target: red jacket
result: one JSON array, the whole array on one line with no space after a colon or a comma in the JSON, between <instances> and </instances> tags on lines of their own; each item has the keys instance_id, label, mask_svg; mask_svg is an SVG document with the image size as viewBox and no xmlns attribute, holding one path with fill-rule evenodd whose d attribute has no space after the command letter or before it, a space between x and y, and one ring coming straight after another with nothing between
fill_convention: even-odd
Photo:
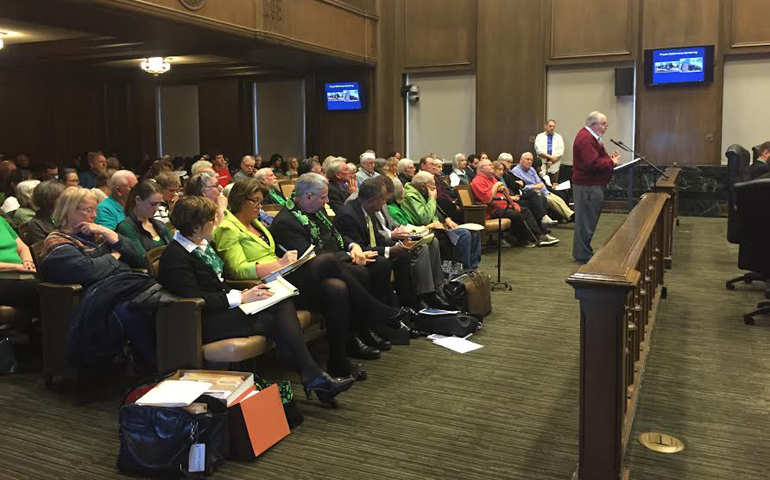
<instances>
[{"instance_id":1,"label":"red jacket","mask_svg":"<svg viewBox=\"0 0 770 480\"><path fill-rule=\"evenodd\" d=\"M502 210L508 208L508 201L504 200L493 200L493 196L504 196L510 201L513 208L518 212L522 209L515 201L514 203L507 193L502 193L492 192L492 188L499 180L492 178L488 178L479 173L474 178L470 185L471 190L477 202L483 203L487 205L486 215L486 219L489 219L491 213L498 209Z\"/></svg>"},{"instance_id":2,"label":"red jacket","mask_svg":"<svg viewBox=\"0 0 770 480\"><path fill-rule=\"evenodd\" d=\"M605 148L586 128L581 128L575 138L573 145L573 166L571 182L576 185L589 186L603 186L607 184L613 172L614 165Z\"/></svg>"}]
</instances>

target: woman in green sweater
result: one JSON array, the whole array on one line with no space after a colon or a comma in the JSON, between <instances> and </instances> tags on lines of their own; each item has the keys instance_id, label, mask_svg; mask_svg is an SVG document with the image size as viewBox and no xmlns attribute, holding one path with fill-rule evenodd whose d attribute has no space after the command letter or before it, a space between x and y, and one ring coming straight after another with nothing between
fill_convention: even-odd
<instances>
[{"instance_id":1,"label":"woman in green sweater","mask_svg":"<svg viewBox=\"0 0 770 480\"><path fill-rule=\"evenodd\" d=\"M163 198L163 190L157 182L150 180L143 180L133 187L129 194L124 208L126 215L125 219L118 224L116 232L131 240L139 254L143 256L150 250L157 247L167 245L173 240L167 226L157 219L153 218Z\"/></svg>"}]
</instances>

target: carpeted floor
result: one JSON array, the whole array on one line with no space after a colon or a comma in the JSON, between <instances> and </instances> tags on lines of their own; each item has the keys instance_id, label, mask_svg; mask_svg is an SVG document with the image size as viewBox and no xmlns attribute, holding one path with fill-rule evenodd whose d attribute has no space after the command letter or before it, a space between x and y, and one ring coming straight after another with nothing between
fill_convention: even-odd
<instances>
[{"instance_id":1,"label":"carpeted floor","mask_svg":"<svg viewBox=\"0 0 770 480\"><path fill-rule=\"evenodd\" d=\"M538 249L504 248L502 277L513 284L514 292L493 292L494 313L485 320L484 331L470 338L485 347L462 356L421 339L408 346L396 346L381 359L365 364L371 377L340 397L341 409L325 411L315 402L307 402L297 387L297 400L306 422L254 463L227 462L217 473L216 478L337 479L570 479L577 463L579 332L578 304L565 280L578 266L571 262L572 225L552 229L562 241L557 247ZM760 320L755 327L744 327L739 314L759 298L757 284L732 293L724 290L723 280L734 273L735 248L724 246L724 220L683 218L676 240L673 274L669 275L669 299L663 303L653 342L636 426L665 429L688 443L685 452L670 457L646 452L634 440L628 454L633 478L765 478L770 462L767 452L767 374L770 325ZM73 395L67 383L61 383L52 391L46 390L35 372L0 377L0 476L7 478L116 478L115 461L118 449L117 410L127 379ZM259 361L259 373L269 378L298 379L272 357ZM624 216L604 214L593 244L599 246ZM486 252L481 268L495 278L496 253ZM323 361L325 342L312 342L312 352Z\"/></svg>"}]
</instances>

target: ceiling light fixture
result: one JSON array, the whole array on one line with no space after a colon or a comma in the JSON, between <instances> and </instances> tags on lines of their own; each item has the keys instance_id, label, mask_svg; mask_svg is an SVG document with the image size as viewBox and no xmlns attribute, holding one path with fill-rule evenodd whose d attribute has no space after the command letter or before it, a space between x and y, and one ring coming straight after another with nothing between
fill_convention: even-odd
<instances>
[{"instance_id":1,"label":"ceiling light fixture","mask_svg":"<svg viewBox=\"0 0 770 480\"><path fill-rule=\"evenodd\" d=\"M141 68L146 72L156 76L166 73L170 70L170 63L168 62L169 58L157 57L150 57L152 58L143 59L141 62Z\"/></svg>"}]
</instances>

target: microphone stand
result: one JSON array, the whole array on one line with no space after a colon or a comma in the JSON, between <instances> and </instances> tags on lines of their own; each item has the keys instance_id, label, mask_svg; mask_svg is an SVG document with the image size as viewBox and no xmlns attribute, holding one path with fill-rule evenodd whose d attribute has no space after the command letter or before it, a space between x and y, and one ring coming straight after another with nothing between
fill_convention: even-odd
<instances>
[{"instance_id":1,"label":"microphone stand","mask_svg":"<svg viewBox=\"0 0 770 480\"><path fill-rule=\"evenodd\" d=\"M510 204L504 196L501 198L506 199L506 206L503 210L503 213L498 218L497 252L497 281L491 283L491 291L497 290L512 291L512 286L507 282L501 280L501 262L502 240L502 219L510 206ZM493 194L492 201L496 198Z\"/></svg>"},{"instance_id":2,"label":"microphone stand","mask_svg":"<svg viewBox=\"0 0 770 480\"><path fill-rule=\"evenodd\" d=\"M611 142L623 150L630 153L650 166L662 176L666 179L669 177L658 167L651 162L644 156L636 152L621 141L617 141L610 139ZM629 213L633 208L633 164L628 170L628 207Z\"/></svg>"}]
</instances>

